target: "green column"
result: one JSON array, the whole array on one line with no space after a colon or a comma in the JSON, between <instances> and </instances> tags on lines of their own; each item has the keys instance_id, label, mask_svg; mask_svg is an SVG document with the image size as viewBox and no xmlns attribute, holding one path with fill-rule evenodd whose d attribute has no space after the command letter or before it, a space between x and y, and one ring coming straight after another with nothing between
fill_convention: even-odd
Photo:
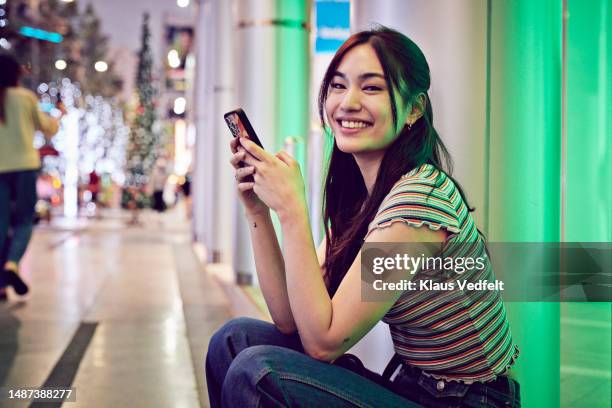
<instances>
[{"instance_id":1,"label":"green column","mask_svg":"<svg viewBox=\"0 0 612 408\"><path fill-rule=\"evenodd\" d=\"M309 28L310 2L306 0L296 0L288 1L278 0L276 4L276 15L279 20L278 29L276 34L277 62L277 68L278 78L276 83L277 101L277 149L282 148L287 137L296 137L301 139L301 143L296 144L296 158L300 163L303 175L305 175L305 149L308 133L309 105L310 98L309 91Z\"/></svg>"},{"instance_id":2,"label":"green column","mask_svg":"<svg viewBox=\"0 0 612 408\"><path fill-rule=\"evenodd\" d=\"M612 241L612 158L612 81L612 7L609 0L584 1L568 0L567 34L566 119L565 168L566 172L565 205L565 237L566 241L608 242Z\"/></svg>"},{"instance_id":3,"label":"green column","mask_svg":"<svg viewBox=\"0 0 612 408\"><path fill-rule=\"evenodd\" d=\"M564 164L565 173L564 212L564 240L571 242L612 242L612 236L612 112L612 5L609 0L580 1L567 0L566 70L566 101L564 114L566 126ZM564 406L582 408L609 405L611 392L610 375L610 357L612 345L612 335L609 324L612 320L611 302L563 303L562 306L561 346L562 381L561 398ZM591 392L587 393L584 384L595 385Z\"/></svg>"},{"instance_id":4,"label":"green column","mask_svg":"<svg viewBox=\"0 0 612 408\"><path fill-rule=\"evenodd\" d=\"M489 176L489 240L496 242L556 242L560 241L561 144L562 4L562 0L512 0L489 0L489 37L490 45L489 68L489 139L490 153ZM559 303L517 302L509 301L506 306L514 338L522 352L516 366L524 407L559 407Z\"/></svg>"}]
</instances>

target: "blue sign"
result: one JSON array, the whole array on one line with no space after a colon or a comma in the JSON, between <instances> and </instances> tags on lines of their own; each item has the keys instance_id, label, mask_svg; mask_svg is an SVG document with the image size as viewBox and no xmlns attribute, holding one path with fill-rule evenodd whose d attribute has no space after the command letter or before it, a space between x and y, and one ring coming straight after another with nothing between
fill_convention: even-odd
<instances>
[{"instance_id":1,"label":"blue sign","mask_svg":"<svg viewBox=\"0 0 612 408\"><path fill-rule=\"evenodd\" d=\"M316 0L316 30L315 53L335 53L340 46L350 35L350 0Z\"/></svg>"},{"instance_id":2,"label":"blue sign","mask_svg":"<svg viewBox=\"0 0 612 408\"><path fill-rule=\"evenodd\" d=\"M63 41L63 37L60 33L51 32L36 28L24 26L19 29L19 33L26 37L28 37L55 43L59 43Z\"/></svg>"}]
</instances>

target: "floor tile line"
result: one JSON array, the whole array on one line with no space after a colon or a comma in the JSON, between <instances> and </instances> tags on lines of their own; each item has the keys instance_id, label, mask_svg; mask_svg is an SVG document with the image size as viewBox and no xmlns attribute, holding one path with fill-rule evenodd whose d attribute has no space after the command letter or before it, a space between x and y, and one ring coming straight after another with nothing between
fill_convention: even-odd
<instances>
[{"instance_id":1,"label":"floor tile line","mask_svg":"<svg viewBox=\"0 0 612 408\"><path fill-rule=\"evenodd\" d=\"M95 333L98 323L96 322L81 322L71 340L44 383L41 388L69 388L71 387L83 357ZM61 407L62 401L54 402L46 401L48 402L35 401L30 404L30 408L50 407L49 408ZM75 397L78 398L78 392Z\"/></svg>"}]
</instances>

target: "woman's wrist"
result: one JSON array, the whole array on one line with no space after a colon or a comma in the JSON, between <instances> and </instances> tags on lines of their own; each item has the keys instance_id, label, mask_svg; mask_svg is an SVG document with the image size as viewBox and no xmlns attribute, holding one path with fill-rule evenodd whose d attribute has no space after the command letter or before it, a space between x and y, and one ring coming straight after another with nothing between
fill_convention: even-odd
<instances>
[{"instance_id":1,"label":"woman's wrist","mask_svg":"<svg viewBox=\"0 0 612 408\"><path fill-rule=\"evenodd\" d=\"M293 203L288 203L282 208L278 209L277 213L279 220L281 224L285 224L294 223L304 219L308 220L308 211L307 206L305 200L297 200Z\"/></svg>"},{"instance_id":2,"label":"woman's wrist","mask_svg":"<svg viewBox=\"0 0 612 408\"><path fill-rule=\"evenodd\" d=\"M267 206L263 207L263 205L261 208L253 209L245 209L245 214L246 218L250 221L255 221L262 218L269 217L270 215L270 210Z\"/></svg>"}]
</instances>

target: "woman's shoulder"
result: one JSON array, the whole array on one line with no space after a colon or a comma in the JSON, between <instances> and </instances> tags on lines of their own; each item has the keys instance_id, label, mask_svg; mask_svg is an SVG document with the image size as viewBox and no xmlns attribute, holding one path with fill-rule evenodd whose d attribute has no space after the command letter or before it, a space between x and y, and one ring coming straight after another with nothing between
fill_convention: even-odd
<instances>
[{"instance_id":1,"label":"woman's shoulder","mask_svg":"<svg viewBox=\"0 0 612 408\"><path fill-rule=\"evenodd\" d=\"M452 232L459 232L459 226L456 207L452 200L452 192L454 185L444 172L429 164L424 164L405 174L397 181L381 204L377 213L369 226L369 232L376 228L386 227L395 222L400 221L419 227L425 224L434 230L445 228Z\"/></svg>"},{"instance_id":2,"label":"woman's shoulder","mask_svg":"<svg viewBox=\"0 0 612 408\"><path fill-rule=\"evenodd\" d=\"M12 98L16 98L25 100L29 102L36 102L38 98L35 93L26 88L22 87L11 87L7 89L7 95Z\"/></svg>"},{"instance_id":3,"label":"woman's shoulder","mask_svg":"<svg viewBox=\"0 0 612 408\"><path fill-rule=\"evenodd\" d=\"M410 191L418 192L419 191L426 191L428 196L432 195L437 196L446 196L449 190L454 189L454 184L450 178L444 172L433 165L426 163L417 167L403 175L393 186L390 191L388 197L401 192Z\"/></svg>"}]
</instances>

